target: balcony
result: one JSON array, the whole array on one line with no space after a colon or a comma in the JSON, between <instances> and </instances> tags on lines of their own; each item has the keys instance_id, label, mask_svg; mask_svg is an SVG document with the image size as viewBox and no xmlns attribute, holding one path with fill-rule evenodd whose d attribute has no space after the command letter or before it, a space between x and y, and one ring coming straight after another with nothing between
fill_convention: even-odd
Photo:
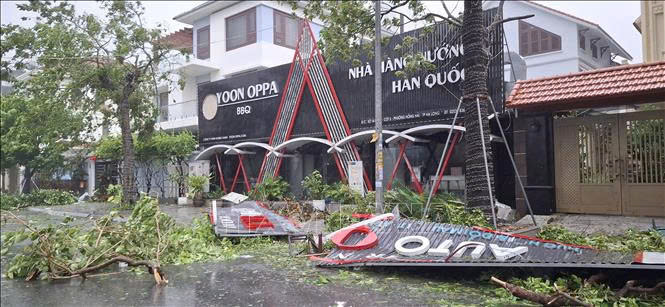
<instances>
[{"instance_id":1,"label":"balcony","mask_svg":"<svg viewBox=\"0 0 665 307\"><path fill-rule=\"evenodd\" d=\"M198 118L197 99L189 100L175 103L160 107L159 114L156 125L156 129L167 130L196 130L198 126Z\"/></svg>"},{"instance_id":2,"label":"balcony","mask_svg":"<svg viewBox=\"0 0 665 307\"><path fill-rule=\"evenodd\" d=\"M183 63L174 69L181 72L186 75L194 77L213 72L218 71L220 68L213 64L208 60L203 60L192 57L190 59L182 62Z\"/></svg>"}]
</instances>

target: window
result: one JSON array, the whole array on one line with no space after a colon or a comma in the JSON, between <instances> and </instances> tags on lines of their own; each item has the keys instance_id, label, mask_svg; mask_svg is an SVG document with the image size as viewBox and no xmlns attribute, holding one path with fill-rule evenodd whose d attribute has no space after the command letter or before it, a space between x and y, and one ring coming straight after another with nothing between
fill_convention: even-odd
<instances>
[{"instance_id":1,"label":"window","mask_svg":"<svg viewBox=\"0 0 665 307\"><path fill-rule=\"evenodd\" d=\"M159 94L160 115L160 121L168 121L168 92L163 92Z\"/></svg>"},{"instance_id":2,"label":"window","mask_svg":"<svg viewBox=\"0 0 665 307\"><path fill-rule=\"evenodd\" d=\"M226 21L226 49L227 51L251 44L256 42L256 8L253 8L227 18Z\"/></svg>"},{"instance_id":3,"label":"window","mask_svg":"<svg viewBox=\"0 0 665 307\"><path fill-rule=\"evenodd\" d=\"M286 47L295 49L298 41L299 35L299 25L300 19L292 16L285 13L274 10L274 43L278 45Z\"/></svg>"},{"instance_id":4,"label":"window","mask_svg":"<svg viewBox=\"0 0 665 307\"><path fill-rule=\"evenodd\" d=\"M540 54L555 51L561 50L561 38L560 36L525 22L519 20L519 51L520 55L525 56Z\"/></svg>"},{"instance_id":5,"label":"window","mask_svg":"<svg viewBox=\"0 0 665 307\"><path fill-rule=\"evenodd\" d=\"M196 55L198 59L208 59L210 56L210 28L208 25L197 30L197 55Z\"/></svg>"},{"instance_id":6,"label":"window","mask_svg":"<svg viewBox=\"0 0 665 307\"><path fill-rule=\"evenodd\" d=\"M579 36L579 48L583 50L587 49L586 48L586 38L580 31Z\"/></svg>"},{"instance_id":7,"label":"window","mask_svg":"<svg viewBox=\"0 0 665 307\"><path fill-rule=\"evenodd\" d=\"M596 42L592 42L590 46L591 48L593 58L598 58L598 49L595 43Z\"/></svg>"}]
</instances>

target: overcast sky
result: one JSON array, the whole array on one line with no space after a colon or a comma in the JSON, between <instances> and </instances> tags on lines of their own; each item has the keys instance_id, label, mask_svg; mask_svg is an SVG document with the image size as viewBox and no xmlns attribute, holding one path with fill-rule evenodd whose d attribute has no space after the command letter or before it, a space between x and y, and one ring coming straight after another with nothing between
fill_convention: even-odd
<instances>
[{"instance_id":1,"label":"overcast sky","mask_svg":"<svg viewBox=\"0 0 665 307\"><path fill-rule=\"evenodd\" d=\"M626 50L634 57L633 63L642 63L641 36L631 23L640 15L640 1L535 1L547 6L576 16L598 24L607 32ZM165 24L170 31L175 31L184 26L171 18L196 6L206 1L143 1L147 13L146 18L149 24L155 25L159 23ZM1 1L1 24L20 23L21 13L16 7L16 1ZM78 1L74 4L79 11L92 13L99 13L98 4L93 1ZM443 12L439 1L431 1L426 4L432 11ZM462 8L462 1L447 1L450 8L457 6L457 12Z\"/></svg>"}]
</instances>

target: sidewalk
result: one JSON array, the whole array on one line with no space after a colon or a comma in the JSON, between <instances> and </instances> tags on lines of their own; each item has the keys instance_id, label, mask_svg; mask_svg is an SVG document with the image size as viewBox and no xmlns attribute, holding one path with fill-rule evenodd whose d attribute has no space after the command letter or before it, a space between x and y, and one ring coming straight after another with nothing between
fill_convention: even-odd
<instances>
[{"instance_id":1,"label":"sidewalk","mask_svg":"<svg viewBox=\"0 0 665 307\"><path fill-rule=\"evenodd\" d=\"M653 228L653 221L659 227L665 227L665 218L653 217L612 216L608 215L570 214L557 213L552 215L537 215L535 216L539 226L550 225L560 225L571 231L583 234L595 234L600 233L608 235L617 235L625 233L629 229L633 229L643 231ZM527 215L513 225L527 229L533 226L531 216Z\"/></svg>"},{"instance_id":2,"label":"sidewalk","mask_svg":"<svg viewBox=\"0 0 665 307\"><path fill-rule=\"evenodd\" d=\"M34 212L46 214L53 216L72 217L99 217L107 214L114 209L114 205L110 203L94 202L82 202L69 205L49 207L28 207L27 210ZM180 205L164 204L160 204L160 209L165 213L174 218L176 222L180 224L189 225L195 219L208 213L208 207L196 207ZM123 210L119 213L124 219L131 214L131 210Z\"/></svg>"}]
</instances>

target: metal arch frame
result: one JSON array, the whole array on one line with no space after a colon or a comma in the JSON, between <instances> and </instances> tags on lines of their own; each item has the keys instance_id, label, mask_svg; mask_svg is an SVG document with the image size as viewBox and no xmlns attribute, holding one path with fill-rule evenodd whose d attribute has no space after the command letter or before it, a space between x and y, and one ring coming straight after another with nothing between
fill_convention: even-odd
<instances>
[{"instance_id":1,"label":"metal arch frame","mask_svg":"<svg viewBox=\"0 0 665 307\"><path fill-rule=\"evenodd\" d=\"M231 187L230 191L234 191L239 176L241 171L243 176L246 189L250 192L250 187L242 159L242 155L253 154L255 153L253 152L246 151L236 148L241 143L234 146L231 145L221 144L214 145L206 149L197 155L194 160L200 160L208 157L203 157L209 153L215 156L215 161L219 175L220 186L225 193L227 192L226 184L219 157L220 149L225 149L223 153L225 155L237 155L239 160L239 161ZM252 142L244 142L248 144ZM245 147L244 145L240 147Z\"/></svg>"},{"instance_id":2,"label":"metal arch frame","mask_svg":"<svg viewBox=\"0 0 665 307\"><path fill-rule=\"evenodd\" d=\"M216 144L218 145L214 145L205 149L197 155L194 159L195 160L200 160L204 158L203 155L208 153L211 152L214 154L215 153L217 153L216 149L224 149L224 151L228 151L227 150L232 148L234 146L230 145L222 144Z\"/></svg>"},{"instance_id":3,"label":"metal arch frame","mask_svg":"<svg viewBox=\"0 0 665 307\"><path fill-rule=\"evenodd\" d=\"M454 130L464 132L466 131L466 128L462 126L445 124L432 124L430 125L419 126L407 129L401 132L401 133L405 135L409 135L413 133L425 131L430 130L439 130L443 131L448 130ZM387 144L396 140L397 136L392 136L386 140Z\"/></svg>"},{"instance_id":4,"label":"metal arch frame","mask_svg":"<svg viewBox=\"0 0 665 307\"><path fill-rule=\"evenodd\" d=\"M257 147L262 148L270 152L271 152L275 149L274 148L268 144L264 143L254 142L242 142L232 146L223 153L228 154L234 154L234 152L239 153L239 152L246 153L248 153L239 149L241 148L246 147Z\"/></svg>"},{"instance_id":5,"label":"metal arch frame","mask_svg":"<svg viewBox=\"0 0 665 307\"><path fill-rule=\"evenodd\" d=\"M298 138L290 139L273 148L273 150L270 154L278 155L282 154L283 155L280 151L286 148L293 143L304 142L302 145L295 147L298 148L305 145L305 144L314 142L322 144L329 146L328 153L331 153L331 150L334 149L338 152L342 152L343 150L339 148L334 148L334 144L330 141L328 139L308 137L300 137Z\"/></svg>"},{"instance_id":6,"label":"metal arch frame","mask_svg":"<svg viewBox=\"0 0 665 307\"><path fill-rule=\"evenodd\" d=\"M375 134L374 128L370 130L364 130L350 135L333 144L326 152L330 153L334 150L339 152L343 152L344 150L339 148L347 143L354 141L361 137ZM416 139L400 132L391 130L387 130L383 129L383 134L389 134L393 136L400 136L407 139L411 139L415 140Z\"/></svg>"}]
</instances>

